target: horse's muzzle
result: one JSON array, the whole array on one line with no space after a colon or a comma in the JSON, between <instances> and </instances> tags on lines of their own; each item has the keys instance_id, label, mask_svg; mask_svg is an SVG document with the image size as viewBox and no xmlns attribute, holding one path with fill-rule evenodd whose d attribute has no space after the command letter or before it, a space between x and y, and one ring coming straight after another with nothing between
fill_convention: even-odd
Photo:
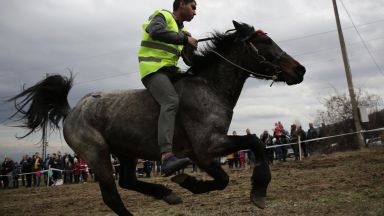
<instances>
[{"instance_id":1,"label":"horse's muzzle","mask_svg":"<svg viewBox=\"0 0 384 216\"><path fill-rule=\"evenodd\" d=\"M304 66L300 65L298 65L295 70L296 73L303 77L306 71L306 68Z\"/></svg>"}]
</instances>

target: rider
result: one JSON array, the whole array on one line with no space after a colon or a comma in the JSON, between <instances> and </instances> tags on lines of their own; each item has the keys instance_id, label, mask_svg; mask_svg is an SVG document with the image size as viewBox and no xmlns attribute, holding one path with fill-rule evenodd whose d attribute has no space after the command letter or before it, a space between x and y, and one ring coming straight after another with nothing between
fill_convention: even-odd
<instances>
[{"instance_id":1,"label":"rider","mask_svg":"<svg viewBox=\"0 0 384 216\"><path fill-rule=\"evenodd\" d=\"M178 110L179 98L172 83L172 77L180 71L177 65L179 57L183 55L184 62L188 63L184 57L184 47L190 46L196 50L198 41L184 30L183 21L191 21L196 14L196 0L175 0L173 4L173 13L166 10L157 10L152 14L147 22L143 26L144 32L142 38L141 46L139 50L139 58L140 74L142 82L160 106L160 113L158 121L158 144L161 150L162 172L162 176L169 176L178 170L185 167L189 162L189 158L176 158L172 152L172 146L174 133L175 119Z\"/></svg>"}]
</instances>

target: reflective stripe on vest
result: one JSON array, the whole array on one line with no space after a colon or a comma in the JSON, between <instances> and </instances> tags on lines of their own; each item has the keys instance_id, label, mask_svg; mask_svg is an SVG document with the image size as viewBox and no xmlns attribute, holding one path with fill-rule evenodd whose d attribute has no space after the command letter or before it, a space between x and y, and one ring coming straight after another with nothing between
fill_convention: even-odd
<instances>
[{"instance_id":1,"label":"reflective stripe on vest","mask_svg":"<svg viewBox=\"0 0 384 216\"><path fill-rule=\"evenodd\" d=\"M180 55L178 50L172 47L165 45L149 41L142 41L141 44L141 46L149 48L161 50L172 53L172 54L180 56L178 55Z\"/></svg>"},{"instance_id":2,"label":"reflective stripe on vest","mask_svg":"<svg viewBox=\"0 0 384 216\"><path fill-rule=\"evenodd\" d=\"M161 59L160 59L153 57L139 57L139 62L161 62Z\"/></svg>"},{"instance_id":3,"label":"reflective stripe on vest","mask_svg":"<svg viewBox=\"0 0 384 216\"><path fill-rule=\"evenodd\" d=\"M157 10L143 26L144 32L142 38L141 46L138 53L139 59L140 73L141 79L148 75L157 71L163 67L169 67L173 66L176 67L184 45L180 45L170 44L155 40L146 32L146 29L153 17L160 13L165 17L167 25L166 29L171 31L178 32L180 31L176 21L173 16L172 13L164 10Z\"/></svg>"}]
</instances>

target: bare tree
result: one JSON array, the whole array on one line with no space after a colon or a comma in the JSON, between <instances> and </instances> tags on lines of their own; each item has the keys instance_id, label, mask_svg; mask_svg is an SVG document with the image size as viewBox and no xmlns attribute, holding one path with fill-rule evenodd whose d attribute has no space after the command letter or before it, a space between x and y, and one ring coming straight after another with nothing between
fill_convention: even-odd
<instances>
[{"instance_id":1,"label":"bare tree","mask_svg":"<svg viewBox=\"0 0 384 216\"><path fill-rule=\"evenodd\" d=\"M353 119L352 108L351 101L349 97L346 93L339 93L334 87L335 94L329 96L321 99L320 102L324 105L325 109L323 110L317 110L317 113L315 121L318 125L323 123L327 125L336 123L348 120ZM370 94L358 88L356 92L356 96L357 102L359 107L363 106L368 108L368 112L371 113L379 111L379 109L383 107L383 99L378 95L374 94Z\"/></svg>"}]
</instances>

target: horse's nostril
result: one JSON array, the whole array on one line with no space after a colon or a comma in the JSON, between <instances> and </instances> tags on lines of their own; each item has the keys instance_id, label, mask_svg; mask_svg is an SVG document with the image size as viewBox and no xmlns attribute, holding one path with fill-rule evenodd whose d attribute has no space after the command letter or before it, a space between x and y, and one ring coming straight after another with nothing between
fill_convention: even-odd
<instances>
[{"instance_id":1,"label":"horse's nostril","mask_svg":"<svg viewBox=\"0 0 384 216\"><path fill-rule=\"evenodd\" d=\"M296 68L296 72L300 74L300 75L304 75L306 71L306 68L304 66L300 65L299 64Z\"/></svg>"}]
</instances>

